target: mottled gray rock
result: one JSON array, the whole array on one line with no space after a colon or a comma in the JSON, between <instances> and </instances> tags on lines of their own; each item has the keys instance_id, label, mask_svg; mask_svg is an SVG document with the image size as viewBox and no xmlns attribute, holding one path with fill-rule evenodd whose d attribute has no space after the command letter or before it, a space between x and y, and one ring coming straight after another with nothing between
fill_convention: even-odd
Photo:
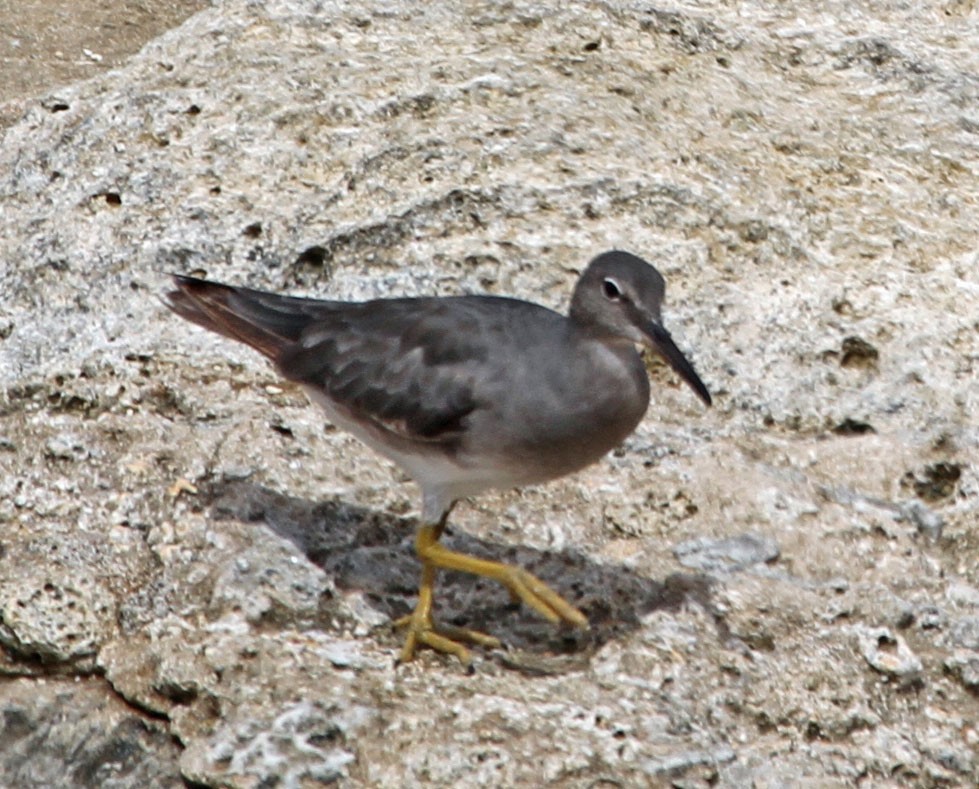
<instances>
[{"instance_id":1,"label":"mottled gray rock","mask_svg":"<svg viewBox=\"0 0 979 789\"><path fill-rule=\"evenodd\" d=\"M180 749L172 739L165 722L149 718L105 691L104 683L96 679L39 682L34 679L5 680L0 698L0 785L22 789L48 789L52 787L104 787L108 789L130 789L134 787L159 787L163 789L176 789L185 785L177 764Z\"/></svg>"},{"instance_id":2,"label":"mottled gray rock","mask_svg":"<svg viewBox=\"0 0 979 789\"><path fill-rule=\"evenodd\" d=\"M951 625L949 636L952 643L956 646L975 650L979 650L979 616L972 616L968 617L963 617L957 620Z\"/></svg>"},{"instance_id":3,"label":"mottled gray rock","mask_svg":"<svg viewBox=\"0 0 979 789\"><path fill-rule=\"evenodd\" d=\"M944 526L944 520L940 514L918 501L907 503L904 508L905 517L912 522L921 533L932 539L940 539Z\"/></svg>"},{"instance_id":4,"label":"mottled gray rock","mask_svg":"<svg viewBox=\"0 0 979 789\"><path fill-rule=\"evenodd\" d=\"M229 721L214 732L203 747L191 747L182 757L184 774L192 780L207 784L221 784L228 776L247 785L274 785L293 789L313 785L329 785L346 775L355 755L345 744L371 717L366 708L328 709L317 703L299 701L288 705L270 720L263 720L264 715Z\"/></svg>"},{"instance_id":5,"label":"mottled gray rock","mask_svg":"<svg viewBox=\"0 0 979 789\"><path fill-rule=\"evenodd\" d=\"M881 584L867 585L859 584L842 591L837 598L833 600L827 612L834 619L846 617L853 618L879 626L899 630L905 630L916 623L916 609L912 603L894 594L888 586Z\"/></svg>"},{"instance_id":6,"label":"mottled gray rock","mask_svg":"<svg viewBox=\"0 0 979 789\"><path fill-rule=\"evenodd\" d=\"M683 566L709 573L728 573L743 570L753 565L773 562L779 557L779 548L775 540L754 534L744 534L733 537L721 539L698 538L684 542L674 547L673 552L677 559Z\"/></svg>"},{"instance_id":7,"label":"mottled gray rock","mask_svg":"<svg viewBox=\"0 0 979 789\"><path fill-rule=\"evenodd\" d=\"M875 628L857 627L855 634L860 652L869 665L879 672L894 677L905 684L918 679L923 667L921 660L907 645L903 638L887 628Z\"/></svg>"},{"instance_id":8,"label":"mottled gray rock","mask_svg":"<svg viewBox=\"0 0 979 789\"><path fill-rule=\"evenodd\" d=\"M969 362L979 357L975 140L979 52L961 3L924 15L917 3L723 3L654 7L639 3L323 2L222 0L108 75L28 101L0 145L0 552L4 615L1 671L24 677L12 731L54 731L44 742L5 734L0 783L55 786L79 753L97 784L119 762L118 786L165 786L178 774L206 785L248 787L280 777L353 786L719 785L974 785L977 781L973 641L960 621L974 617L979 509L979 382ZM400 638L390 625L413 606L419 568L410 553L418 491L367 450L337 430L253 353L173 319L156 299L168 271L196 271L245 285L340 298L470 292L523 295L559 309L588 257L611 246L630 249L654 261L669 281L664 321L716 394L708 413L654 359L648 364L655 397L647 419L618 452L572 479L459 504L446 542L461 550L520 563L560 589L589 614L591 630L571 636L510 605L505 590L455 573L439 577L437 613L451 623L493 630L509 649L479 653L474 677L430 652L395 670ZM47 693L59 672L83 683L89 696L69 696L71 732ZM122 719L142 722L115 752L97 732L116 732ZM74 608L42 595L49 582Z\"/></svg>"},{"instance_id":9,"label":"mottled gray rock","mask_svg":"<svg viewBox=\"0 0 979 789\"><path fill-rule=\"evenodd\" d=\"M233 561L225 563L224 572L215 580L210 605L220 616L229 611L240 611L249 622L280 618L312 621L318 613L322 596L332 597L332 584L323 571L314 565L290 543L277 540L269 544L259 544L248 550L237 554Z\"/></svg>"},{"instance_id":10,"label":"mottled gray rock","mask_svg":"<svg viewBox=\"0 0 979 789\"><path fill-rule=\"evenodd\" d=\"M947 623L947 614L935 605L925 605L915 612L915 618L922 629L927 630L939 630L944 628Z\"/></svg>"},{"instance_id":11,"label":"mottled gray rock","mask_svg":"<svg viewBox=\"0 0 979 789\"><path fill-rule=\"evenodd\" d=\"M94 658L100 646L113 634L116 600L97 580L80 577L64 570L49 568L46 574L22 567L17 577L0 579L0 644L19 657L47 664L79 662Z\"/></svg>"},{"instance_id":12,"label":"mottled gray rock","mask_svg":"<svg viewBox=\"0 0 979 789\"><path fill-rule=\"evenodd\" d=\"M974 691L979 690L979 652L972 650L956 649L951 656L947 657L944 662L945 668L960 679L963 684Z\"/></svg>"},{"instance_id":13,"label":"mottled gray rock","mask_svg":"<svg viewBox=\"0 0 979 789\"><path fill-rule=\"evenodd\" d=\"M735 751L727 747L722 747L714 751L697 751L673 754L666 758L649 760L644 766L644 770L654 779L662 780L673 775L681 776L687 774L691 768L706 765L715 769L720 765L733 761L736 757Z\"/></svg>"},{"instance_id":14,"label":"mottled gray rock","mask_svg":"<svg viewBox=\"0 0 979 789\"><path fill-rule=\"evenodd\" d=\"M946 592L946 598L952 603L963 606L969 606L979 608L979 588L965 583L950 583Z\"/></svg>"},{"instance_id":15,"label":"mottled gray rock","mask_svg":"<svg viewBox=\"0 0 979 789\"><path fill-rule=\"evenodd\" d=\"M61 433L49 439L44 446L47 457L58 460L77 461L86 459L88 455L88 450L76 436L66 433Z\"/></svg>"}]
</instances>

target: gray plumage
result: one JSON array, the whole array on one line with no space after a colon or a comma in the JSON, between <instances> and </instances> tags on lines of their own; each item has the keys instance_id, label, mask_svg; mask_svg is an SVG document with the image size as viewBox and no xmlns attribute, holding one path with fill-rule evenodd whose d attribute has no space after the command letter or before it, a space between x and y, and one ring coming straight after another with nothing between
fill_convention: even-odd
<instances>
[{"instance_id":1,"label":"gray plumage","mask_svg":"<svg viewBox=\"0 0 979 789\"><path fill-rule=\"evenodd\" d=\"M625 252L610 252L596 258L581 276L573 294L568 318L531 302L499 297L395 298L356 303L288 297L179 276L166 301L175 312L199 325L250 345L269 357L283 376L302 385L333 420L403 467L423 487L426 519L436 518L456 500L492 487L509 487L546 481L587 466L616 446L638 425L649 403L649 382L636 343L644 343L659 351L708 405L711 396L660 323L664 282L651 265Z\"/></svg>"}]
</instances>

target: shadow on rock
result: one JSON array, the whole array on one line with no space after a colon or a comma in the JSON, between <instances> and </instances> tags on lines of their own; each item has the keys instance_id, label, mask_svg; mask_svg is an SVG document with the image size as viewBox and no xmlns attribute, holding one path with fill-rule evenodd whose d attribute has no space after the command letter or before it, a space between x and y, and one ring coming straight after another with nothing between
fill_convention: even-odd
<instances>
[{"instance_id":1,"label":"shadow on rock","mask_svg":"<svg viewBox=\"0 0 979 789\"><path fill-rule=\"evenodd\" d=\"M656 610L675 611L688 600L714 612L710 599L710 579L707 575L674 573L661 582L645 578L620 565L600 565L577 551L545 552L523 546L497 543L474 538L452 525L441 540L448 548L472 555L518 565L538 576L586 614L591 626L587 632L555 627L524 607L512 603L506 590L491 580L463 573L441 571L436 594L437 620L448 624L485 630L500 638L512 649L535 653L545 652L587 656L612 639L638 627L643 617ZM263 524L298 547L308 558L330 575L340 590L361 592L373 608L392 620L410 612L416 601L420 567L412 548L417 521L352 505L339 499L315 502L282 494L247 481L218 480L203 491L201 499L214 518ZM715 613L721 638L726 629Z\"/></svg>"}]
</instances>

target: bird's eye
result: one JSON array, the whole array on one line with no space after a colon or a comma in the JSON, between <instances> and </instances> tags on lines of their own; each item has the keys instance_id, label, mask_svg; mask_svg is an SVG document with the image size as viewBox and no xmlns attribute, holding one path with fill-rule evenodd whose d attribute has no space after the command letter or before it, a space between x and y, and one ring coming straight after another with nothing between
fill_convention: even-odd
<instances>
[{"instance_id":1,"label":"bird's eye","mask_svg":"<svg viewBox=\"0 0 979 789\"><path fill-rule=\"evenodd\" d=\"M604 294L609 300L618 301L622 296L621 290L615 281L607 278L603 282L603 288Z\"/></svg>"}]
</instances>

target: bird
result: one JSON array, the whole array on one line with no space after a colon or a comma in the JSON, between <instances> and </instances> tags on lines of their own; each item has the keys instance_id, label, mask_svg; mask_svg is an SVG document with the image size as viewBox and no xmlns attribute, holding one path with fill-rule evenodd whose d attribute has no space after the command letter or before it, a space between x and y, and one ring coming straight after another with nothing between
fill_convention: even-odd
<instances>
[{"instance_id":1,"label":"bird","mask_svg":"<svg viewBox=\"0 0 979 789\"><path fill-rule=\"evenodd\" d=\"M436 577L439 570L461 571L495 580L542 617L556 624L587 630L588 617L541 580L521 567L453 551L439 543L455 503L490 489L508 489L546 482L579 470L599 460L636 429L650 402L650 383L641 350L647 347L662 357L707 407L713 402L707 387L662 324L665 279L653 265L628 251L612 250L595 256L578 276L566 315L523 299L486 295L386 298L354 302L288 296L181 275L173 275L173 288L162 299L173 312L199 326L250 346L269 359L281 376L299 385L331 421L401 468L421 489L421 511L414 547L422 568L415 609L393 623L407 631L398 662L410 662L423 646L454 657L471 671L473 647L492 649L503 645L498 638L480 631L437 623L433 614Z\"/></svg>"}]
</instances>

